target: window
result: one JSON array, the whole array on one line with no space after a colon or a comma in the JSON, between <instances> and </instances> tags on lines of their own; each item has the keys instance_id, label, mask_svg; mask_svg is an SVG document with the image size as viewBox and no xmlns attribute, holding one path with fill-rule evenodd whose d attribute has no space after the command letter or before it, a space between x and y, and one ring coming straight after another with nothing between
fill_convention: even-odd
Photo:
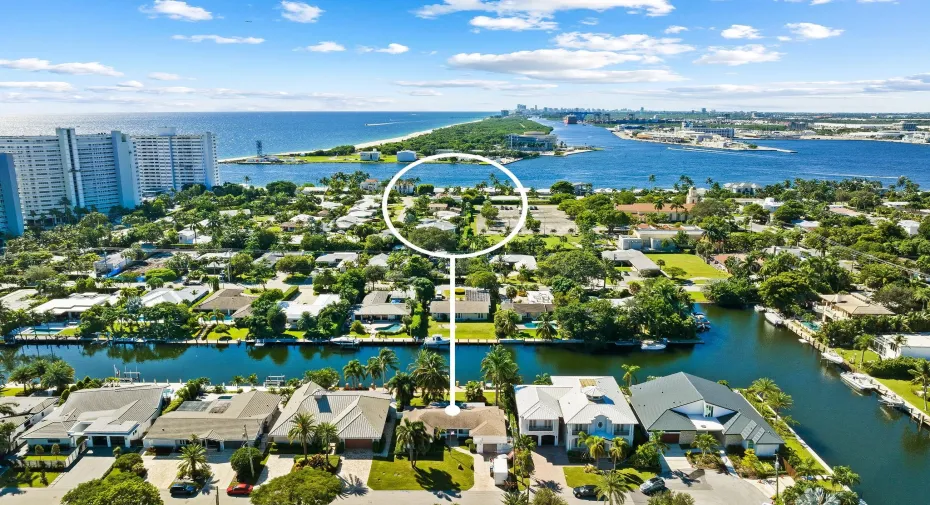
<instances>
[{"instance_id":1,"label":"window","mask_svg":"<svg viewBox=\"0 0 930 505\"><path fill-rule=\"evenodd\" d=\"M614 435L619 436L628 436L630 432L630 425L622 424L614 424Z\"/></svg>"},{"instance_id":2,"label":"window","mask_svg":"<svg viewBox=\"0 0 930 505\"><path fill-rule=\"evenodd\" d=\"M530 420L529 425L529 431L552 431L553 427L553 420Z\"/></svg>"},{"instance_id":3,"label":"window","mask_svg":"<svg viewBox=\"0 0 930 505\"><path fill-rule=\"evenodd\" d=\"M704 405L704 417L714 417L714 406L706 403Z\"/></svg>"},{"instance_id":4,"label":"window","mask_svg":"<svg viewBox=\"0 0 930 505\"><path fill-rule=\"evenodd\" d=\"M47 444L58 444L60 443L60 439L47 439Z\"/></svg>"},{"instance_id":5,"label":"window","mask_svg":"<svg viewBox=\"0 0 930 505\"><path fill-rule=\"evenodd\" d=\"M751 440L747 440L747 449L755 449L755 443L754 441L750 439Z\"/></svg>"}]
</instances>

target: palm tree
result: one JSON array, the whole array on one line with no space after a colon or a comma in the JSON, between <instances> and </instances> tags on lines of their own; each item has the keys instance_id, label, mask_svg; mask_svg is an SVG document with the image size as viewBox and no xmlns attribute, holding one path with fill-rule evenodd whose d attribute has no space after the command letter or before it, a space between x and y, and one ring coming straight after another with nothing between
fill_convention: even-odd
<instances>
[{"instance_id":1,"label":"palm tree","mask_svg":"<svg viewBox=\"0 0 930 505\"><path fill-rule=\"evenodd\" d=\"M380 365L382 383L382 387L385 386L386 375L388 370L392 370L397 371L399 362L396 353L392 349L386 348L382 348L379 352L377 358Z\"/></svg>"},{"instance_id":2,"label":"palm tree","mask_svg":"<svg viewBox=\"0 0 930 505\"><path fill-rule=\"evenodd\" d=\"M446 360L437 353L425 349L421 349L411 366L413 378L420 390L420 396L426 404L443 399L446 391L449 387L449 370L446 364Z\"/></svg>"},{"instance_id":3,"label":"palm tree","mask_svg":"<svg viewBox=\"0 0 930 505\"><path fill-rule=\"evenodd\" d=\"M313 435L314 439L319 443L324 453L328 453L328 450L331 443L338 443L339 437L338 435L339 431L337 426L328 422L321 422L314 428Z\"/></svg>"},{"instance_id":4,"label":"palm tree","mask_svg":"<svg viewBox=\"0 0 930 505\"><path fill-rule=\"evenodd\" d=\"M493 384L495 388L495 406L499 406L500 394L501 388L506 386L515 384L519 382L518 367L509 351L503 345L496 345L492 349L481 362L481 368L484 380Z\"/></svg>"},{"instance_id":5,"label":"palm tree","mask_svg":"<svg viewBox=\"0 0 930 505\"><path fill-rule=\"evenodd\" d=\"M208 468L207 459L207 454L205 448L198 443L193 443L182 447L180 451L180 461L178 467L180 475L196 478L200 471Z\"/></svg>"},{"instance_id":6,"label":"palm tree","mask_svg":"<svg viewBox=\"0 0 930 505\"><path fill-rule=\"evenodd\" d=\"M756 380L750 385L749 390L752 393L758 396L764 402L770 397L781 391L777 384L772 379L766 378L761 378Z\"/></svg>"},{"instance_id":7,"label":"palm tree","mask_svg":"<svg viewBox=\"0 0 930 505\"><path fill-rule=\"evenodd\" d=\"M862 367L864 363L864 357L865 353L872 345L875 340L874 336L868 334L864 334L859 336L855 339L855 348L861 351L860 362L860 367Z\"/></svg>"},{"instance_id":8,"label":"palm tree","mask_svg":"<svg viewBox=\"0 0 930 505\"><path fill-rule=\"evenodd\" d=\"M793 466L796 474L804 478L813 477L823 472L818 465L813 458L799 458L797 462Z\"/></svg>"},{"instance_id":9,"label":"palm tree","mask_svg":"<svg viewBox=\"0 0 930 505\"><path fill-rule=\"evenodd\" d=\"M19 406L15 403L6 403L4 404L0 404L0 416L4 417L11 416L15 415L17 413L14 407Z\"/></svg>"},{"instance_id":10,"label":"palm tree","mask_svg":"<svg viewBox=\"0 0 930 505\"><path fill-rule=\"evenodd\" d=\"M766 403L773 411L777 420L780 416L780 412L784 410L789 409L793 406L793 398L788 394L780 391L772 395Z\"/></svg>"},{"instance_id":11,"label":"palm tree","mask_svg":"<svg viewBox=\"0 0 930 505\"><path fill-rule=\"evenodd\" d=\"M898 334L891 337L891 342L894 346L896 350L899 350L906 346L908 341L907 337L901 334Z\"/></svg>"},{"instance_id":12,"label":"palm tree","mask_svg":"<svg viewBox=\"0 0 930 505\"><path fill-rule=\"evenodd\" d=\"M916 364L915 368L909 369L909 373L913 376L912 383L921 385L923 395L922 395L924 403L924 411L927 411L927 398L928 386L930 386L930 361L923 359Z\"/></svg>"},{"instance_id":13,"label":"palm tree","mask_svg":"<svg viewBox=\"0 0 930 505\"><path fill-rule=\"evenodd\" d=\"M537 323L536 334L537 337L547 341L553 340L557 333L552 321L552 316L547 312L542 312Z\"/></svg>"},{"instance_id":14,"label":"palm tree","mask_svg":"<svg viewBox=\"0 0 930 505\"><path fill-rule=\"evenodd\" d=\"M860 480L860 476L856 473L846 466L836 466L832 468L833 472L827 479L835 485L841 487L845 486L848 487L859 484Z\"/></svg>"},{"instance_id":15,"label":"palm tree","mask_svg":"<svg viewBox=\"0 0 930 505\"><path fill-rule=\"evenodd\" d=\"M419 451L423 450L429 442L430 438L422 421L411 422L408 418L404 418L401 423L397 428L396 434L398 444L407 449L412 468L416 466L416 456Z\"/></svg>"},{"instance_id":16,"label":"palm tree","mask_svg":"<svg viewBox=\"0 0 930 505\"><path fill-rule=\"evenodd\" d=\"M627 473L612 471L604 474L596 485L597 495L598 499L609 503L609 505L619 505L625 503L626 499L625 493L635 490L642 481L639 477Z\"/></svg>"},{"instance_id":17,"label":"palm tree","mask_svg":"<svg viewBox=\"0 0 930 505\"><path fill-rule=\"evenodd\" d=\"M692 444L701 451L701 457L702 461L706 461L707 453L714 450L718 447L718 441L711 433L701 433L696 435Z\"/></svg>"},{"instance_id":18,"label":"palm tree","mask_svg":"<svg viewBox=\"0 0 930 505\"><path fill-rule=\"evenodd\" d=\"M794 501L795 505L841 505L842 501L838 494L828 492L823 488L818 486L814 486L804 490L804 492Z\"/></svg>"},{"instance_id":19,"label":"palm tree","mask_svg":"<svg viewBox=\"0 0 930 505\"><path fill-rule=\"evenodd\" d=\"M608 453L612 460L614 469L615 470L619 460L624 460L629 449L629 443L626 438L616 437L611 441L611 445Z\"/></svg>"},{"instance_id":20,"label":"palm tree","mask_svg":"<svg viewBox=\"0 0 930 505\"><path fill-rule=\"evenodd\" d=\"M246 380L243 376L239 375L235 375L232 377L232 381L236 387L237 391L239 389L239 385L246 382Z\"/></svg>"},{"instance_id":21,"label":"palm tree","mask_svg":"<svg viewBox=\"0 0 930 505\"><path fill-rule=\"evenodd\" d=\"M663 439L664 431L656 431L650 432L650 438L648 443L655 447L656 451L660 454L664 455L668 451L669 447L667 443Z\"/></svg>"},{"instance_id":22,"label":"palm tree","mask_svg":"<svg viewBox=\"0 0 930 505\"><path fill-rule=\"evenodd\" d=\"M246 382L250 384L253 388L253 390L258 383L258 378L257 374L253 373L246 377Z\"/></svg>"},{"instance_id":23,"label":"palm tree","mask_svg":"<svg viewBox=\"0 0 930 505\"><path fill-rule=\"evenodd\" d=\"M605 438L598 436L586 436L583 443L586 445L589 456L591 458L595 461L595 466L598 466L600 458L606 456L607 452L607 441Z\"/></svg>"},{"instance_id":24,"label":"palm tree","mask_svg":"<svg viewBox=\"0 0 930 505\"><path fill-rule=\"evenodd\" d=\"M371 377L372 381L372 387L375 387L376 380L383 379L382 372L381 364L377 356L371 356L368 360L365 366L365 371L367 376Z\"/></svg>"},{"instance_id":25,"label":"palm tree","mask_svg":"<svg viewBox=\"0 0 930 505\"><path fill-rule=\"evenodd\" d=\"M412 375L405 372L398 372L386 383L386 387L396 399L398 406L401 412L407 406L414 397L416 388L416 382Z\"/></svg>"},{"instance_id":26,"label":"palm tree","mask_svg":"<svg viewBox=\"0 0 930 505\"><path fill-rule=\"evenodd\" d=\"M528 505L529 502L526 494L514 491L505 493L502 500L502 505Z\"/></svg>"},{"instance_id":27,"label":"palm tree","mask_svg":"<svg viewBox=\"0 0 930 505\"><path fill-rule=\"evenodd\" d=\"M631 387L635 381L635 375L641 368L640 366L636 365L623 364L622 367L625 371L623 378L623 380L627 383L627 387Z\"/></svg>"},{"instance_id":28,"label":"palm tree","mask_svg":"<svg viewBox=\"0 0 930 505\"><path fill-rule=\"evenodd\" d=\"M343 371L344 376L347 383L351 384L352 388L358 388L359 384L367 375L365 368L358 359L353 359L344 366Z\"/></svg>"},{"instance_id":29,"label":"palm tree","mask_svg":"<svg viewBox=\"0 0 930 505\"><path fill-rule=\"evenodd\" d=\"M307 458L307 445L314 436L316 423L313 414L300 412L293 417L291 423L291 427L288 432L287 437L290 443L297 439L301 443L305 461Z\"/></svg>"}]
</instances>

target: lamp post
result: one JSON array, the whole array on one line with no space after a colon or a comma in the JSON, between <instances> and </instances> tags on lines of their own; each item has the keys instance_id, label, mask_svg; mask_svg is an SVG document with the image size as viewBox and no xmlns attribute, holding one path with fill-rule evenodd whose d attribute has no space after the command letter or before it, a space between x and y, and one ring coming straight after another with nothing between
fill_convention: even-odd
<instances>
[{"instance_id":1,"label":"lamp post","mask_svg":"<svg viewBox=\"0 0 930 505\"><path fill-rule=\"evenodd\" d=\"M775 499L776 505L778 501L779 489L779 460L777 455L776 454L775 465L775 478L776 492Z\"/></svg>"}]
</instances>

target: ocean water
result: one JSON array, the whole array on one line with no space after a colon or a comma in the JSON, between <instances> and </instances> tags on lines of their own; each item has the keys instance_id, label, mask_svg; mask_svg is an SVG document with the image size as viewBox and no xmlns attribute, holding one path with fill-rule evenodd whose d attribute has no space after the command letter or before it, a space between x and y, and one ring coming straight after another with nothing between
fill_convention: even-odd
<instances>
[{"instance_id":1,"label":"ocean water","mask_svg":"<svg viewBox=\"0 0 930 505\"><path fill-rule=\"evenodd\" d=\"M873 178L887 185L904 175L925 187L930 186L930 146L868 141L758 141L759 144L794 150L797 154L770 152L696 152L659 144L622 140L603 128L549 121L541 121L554 127L554 132L569 145L596 145L604 150L565 157L545 157L517 162L508 166L525 186L546 187L559 180L591 182L595 187L645 187L650 185L649 176L654 175L658 186L670 186L685 174L701 185L709 178L721 182L752 182L768 184L796 178L839 179L853 177ZM310 150L396 137L420 131L486 117L489 113L443 112L239 112L233 113L180 113L12 116L0 118L0 135L25 135L50 134L56 126L74 126L79 132L99 132L117 129L129 133L154 132L160 126L175 126L182 132L211 131L217 135L218 155L222 158L251 155L255 152L255 140L262 139L266 153ZM251 183L262 185L275 180L289 180L300 183L313 182L338 171L362 170L379 179L391 178L403 165L397 164L349 164L323 163L300 165L223 165L220 172L224 181L242 182L248 176ZM467 184L485 179L489 172L487 167L443 164L422 166L409 174L438 185Z\"/></svg>"}]
</instances>

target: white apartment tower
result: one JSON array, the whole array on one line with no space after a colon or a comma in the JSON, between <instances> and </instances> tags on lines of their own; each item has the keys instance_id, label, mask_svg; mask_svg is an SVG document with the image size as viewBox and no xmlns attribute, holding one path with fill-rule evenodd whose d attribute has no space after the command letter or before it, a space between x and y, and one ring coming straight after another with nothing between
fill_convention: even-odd
<instances>
[{"instance_id":1,"label":"white apartment tower","mask_svg":"<svg viewBox=\"0 0 930 505\"><path fill-rule=\"evenodd\" d=\"M132 208L140 204L144 197L171 190L179 190L186 184L201 183L210 188L219 184L218 166L215 153L215 140L212 134L190 135L177 135L175 129L163 129L158 135L132 137L118 131L107 133L78 135L72 128L57 128L54 136L18 136L0 137L0 225L5 233L20 235L27 223L49 224L54 222L56 215L67 207L81 207L105 213L117 206Z\"/></svg>"}]
</instances>

